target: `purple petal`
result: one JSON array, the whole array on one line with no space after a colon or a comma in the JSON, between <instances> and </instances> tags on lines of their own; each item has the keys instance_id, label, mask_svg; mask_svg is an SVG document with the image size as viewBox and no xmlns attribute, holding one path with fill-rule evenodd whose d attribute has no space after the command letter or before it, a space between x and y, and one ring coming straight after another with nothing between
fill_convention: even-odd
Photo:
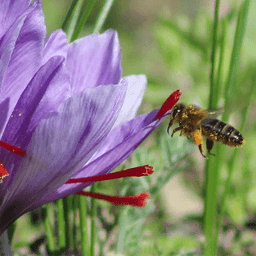
<instances>
[{"instance_id":1,"label":"purple petal","mask_svg":"<svg viewBox=\"0 0 256 256\"><path fill-rule=\"evenodd\" d=\"M5 179L12 179L12 188L6 192L4 200L11 201L20 200L27 197L28 203L20 207L25 211L30 204L34 205L42 196L53 192L70 178L75 173L80 170L101 144L111 129L118 115L125 96L125 85L112 85L108 86L100 86L95 88L91 88L69 99L60 106L58 115L42 120L33 135L25 156L19 169L13 170L13 174Z\"/></svg>"},{"instance_id":2,"label":"purple petal","mask_svg":"<svg viewBox=\"0 0 256 256\"><path fill-rule=\"evenodd\" d=\"M66 34L61 30L56 30L46 39L45 46L43 54L43 60L42 64L46 63L51 57L59 55L64 56L66 60L67 56L68 44L66 38Z\"/></svg>"},{"instance_id":3,"label":"purple petal","mask_svg":"<svg viewBox=\"0 0 256 256\"><path fill-rule=\"evenodd\" d=\"M11 184L12 189L1 187L6 192L2 194L2 207L0 213L0 234L10 223L36 205L44 195L49 195L65 182L84 165L102 143L114 124L119 113L125 96L126 84L122 85L118 85L100 86L95 88L91 88L67 100L60 106L58 114L42 121L34 132L30 143L19 169L13 169L11 174L3 184ZM10 217L10 210L12 210L12 216ZM2 224L3 219L8 220ZM15 209L12 209L12 205L15 205Z\"/></svg>"},{"instance_id":4,"label":"purple petal","mask_svg":"<svg viewBox=\"0 0 256 256\"><path fill-rule=\"evenodd\" d=\"M2 140L6 142L20 147L25 150L35 128L45 116L52 111L56 111L61 103L70 96L69 91L68 75L64 73L67 71L63 67L63 62L64 58L60 56L52 57L44 66L42 66L22 94L10 118L5 130ZM5 155L5 150L2 149Z\"/></svg>"},{"instance_id":5,"label":"purple petal","mask_svg":"<svg viewBox=\"0 0 256 256\"><path fill-rule=\"evenodd\" d=\"M127 123L119 127L117 127L113 130L111 132L104 141L103 145L100 147L83 169L76 173L72 178L87 177L108 173L114 169L122 162L129 157L140 143L166 118L164 116L159 120L152 122L153 119L159 110L155 110L148 114L144 114L139 116ZM40 205L56 200L75 193L92 184L93 183L83 183L81 184L65 184L63 185L50 195L44 196L37 204Z\"/></svg>"},{"instance_id":6,"label":"purple petal","mask_svg":"<svg viewBox=\"0 0 256 256\"><path fill-rule=\"evenodd\" d=\"M0 76L1 88L1 95L0 102L5 101L6 98L10 98L10 106L8 116L10 115L20 95L28 83L40 66L42 53L45 34L45 28L43 16L41 8L41 4L35 4L31 5L31 9L25 17L21 17L12 27L5 36L0 47L1 61L4 61L0 64L1 72Z\"/></svg>"},{"instance_id":7,"label":"purple petal","mask_svg":"<svg viewBox=\"0 0 256 256\"><path fill-rule=\"evenodd\" d=\"M141 103L146 87L147 83L147 78L143 75L133 75L124 78L128 83L128 87L126 93L125 100L120 113L119 117L116 122L113 128L118 126L124 123L129 121L135 117L138 109Z\"/></svg>"},{"instance_id":8,"label":"purple petal","mask_svg":"<svg viewBox=\"0 0 256 256\"><path fill-rule=\"evenodd\" d=\"M0 2L0 38L2 38L2 37L10 27L15 20L24 12L26 11L30 2L30 0L3 0L1 1Z\"/></svg>"},{"instance_id":9,"label":"purple petal","mask_svg":"<svg viewBox=\"0 0 256 256\"><path fill-rule=\"evenodd\" d=\"M0 103L0 110L1 108L0 115L0 134L3 131L9 117L8 114L10 106L10 98L8 98L6 99Z\"/></svg>"},{"instance_id":10,"label":"purple petal","mask_svg":"<svg viewBox=\"0 0 256 256\"><path fill-rule=\"evenodd\" d=\"M121 53L117 35L115 31L109 30L102 35L96 34L90 35L84 38L79 39L71 44L69 46L67 64L67 68L69 71L71 78L72 95L73 95L87 88L95 87L101 85L114 84L118 84L120 81L122 73L121 66Z\"/></svg>"}]
</instances>

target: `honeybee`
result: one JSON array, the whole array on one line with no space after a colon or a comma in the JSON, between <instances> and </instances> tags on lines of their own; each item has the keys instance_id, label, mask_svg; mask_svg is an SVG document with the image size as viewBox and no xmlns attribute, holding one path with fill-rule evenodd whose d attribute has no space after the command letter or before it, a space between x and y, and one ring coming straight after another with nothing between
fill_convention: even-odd
<instances>
[{"instance_id":1,"label":"honeybee","mask_svg":"<svg viewBox=\"0 0 256 256\"><path fill-rule=\"evenodd\" d=\"M231 126L217 119L209 118L209 111L205 110L193 105L177 104L173 108L171 114L171 118L167 129L168 135L170 127L175 123L179 123L179 127L175 128L172 133L171 137L173 137L174 133L180 131L180 136L186 136L193 139L194 143L199 147L200 152L204 158L208 158L202 153L204 152L203 141L203 137L207 137L206 146L208 151L211 156L211 151L215 142L220 142L231 147L238 147L245 143L245 140L240 133L240 132Z\"/></svg>"}]
</instances>

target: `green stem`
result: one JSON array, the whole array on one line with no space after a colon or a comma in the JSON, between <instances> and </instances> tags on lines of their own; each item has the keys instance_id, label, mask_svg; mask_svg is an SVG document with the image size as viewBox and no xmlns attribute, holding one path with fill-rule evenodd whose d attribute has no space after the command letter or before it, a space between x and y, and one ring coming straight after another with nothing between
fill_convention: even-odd
<instances>
[{"instance_id":1,"label":"green stem","mask_svg":"<svg viewBox=\"0 0 256 256\"><path fill-rule=\"evenodd\" d=\"M72 213L71 215L72 203L72 196L68 196L68 197L63 198L64 213L65 227L65 237L66 235L65 241L66 239L66 243L65 247L68 249L71 248L72 244L72 238L71 225L71 221Z\"/></svg>"},{"instance_id":2,"label":"green stem","mask_svg":"<svg viewBox=\"0 0 256 256\"><path fill-rule=\"evenodd\" d=\"M96 199L92 198L91 201L92 212L91 215L91 256L95 255L96 236L96 219L97 215L96 210ZM91 192L96 192L96 186L94 183L91 187Z\"/></svg>"},{"instance_id":3,"label":"green stem","mask_svg":"<svg viewBox=\"0 0 256 256\"><path fill-rule=\"evenodd\" d=\"M67 35L67 38L68 42L71 42L72 35L74 34L79 18L83 5L84 0L75 0L71 5L71 6L68 12L62 26L63 31L65 31Z\"/></svg>"},{"instance_id":4,"label":"green stem","mask_svg":"<svg viewBox=\"0 0 256 256\"><path fill-rule=\"evenodd\" d=\"M102 27L112 6L114 1L115 0L106 0L104 5L101 11L98 16L96 23L95 27L94 25L93 33L100 33Z\"/></svg>"},{"instance_id":5,"label":"green stem","mask_svg":"<svg viewBox=\"0 0 256 256\"><path fill-rule=\"evenodd\" d=\"M210 85L209 105L208 108L211 109L218 107L215 105L217 97L216 92L216 88L215 90L216 85L214 81L215 74L215 70L217 54L218 33L218 26L219 14L220 4L220 0L218 0L216 1L215 10L214 25L213 30L212 49L211 64Z\"/></svg>"},{"instance_id":6,"label":"green stem","mask_svg":"<svg viewBox=\"0 0 256 256\"><path fill-rule=\"evenodd\" d=\"M78 249L78 241L77 232L78 234L77 229L77 214L79 195L74 195L73 198L73 209L72 207L73 211L73 249L76 250Z\"/></svg>"},{"instance_id":7,"label":"green stem","mask_svg":"<svg viewBox=\"0 0 256 256\"><path fill-rule=\"evenodd\" d=\"M72 36L71 41L78 39L86 23L89 16L96 1L95 0L91 0L87 3L86 8L81 8L82 10L85 9L83 12L79 12L81 13L79 18L79 22L77 22L76 27L74 31Z\"/></svg>"},{"instance_id":8,"label":"green stem","mask_svg":"<svg viewBox=\"0 0 256 256\"><path fill-rule=\"evenodd\" d=\"M54 234L53 230L51 226L50 217L50 204L46 204L48 205L43 206L45 210L45 216L44 221L46 233L48 243L48 247L50 252L54 252L56 250L54 238Z\"/></svg>"},{"instance_id":9,"label":"green stem","mask_svg":"<svg viewBox=\"0 0 256 256\"><path fill-rule=\"evenodd\" d=\"M8 227L7 231L9 240L9 244L11 245L12 244L12 240L14 235L15 229L16 231L17 221L16 221Z\"/></svg>"},{"instance_id":10,"label":"green stem","mask_svg":"<svg viewBox=\"0 0 256 256\"><path fill-rule=\"evenodd\" d=\"M56 201L57 213L58 231L58 243L59 249L61 249L65 248L66 240L65 233L65 229L64 212L63 203L63 199L61 199Z\"/></svg>"},{"instance_id":11,"label":"green stem","mask_svg":"<svg viewBox=\"0 0 256 256\"><path fill-rule=\"evenodd\" d=\"M79 217L80 223L81 241L81 247L83 255L87 255L90 256L89 238L88 230L87 215L87 208L86 210L87 201L86 197L82 196L80 196L79 199Z\"/></svg>"},{"instance_id":12,"label":"green stem","mask_svg":"<svg viewBox=\"0 0 256 256\"><path fill-rule=\"evenodd\" d=\"M217 204L218 196L217 189L219 185L219 172L216 172L215 165L215 160L211 157L206 161L205 176L205 189L206 193L204 203L204 224L206 244L205 251L205 256L212 256L216 255L216 250L212 241L212 238L214 234L215 223L215 219L217 214ZM209 106L208 104L209 109L217 108L217 97L216 93L217 93L214 79L215 71L217 49L218 25L219 16L220 0L216 0L215 10L215 14L213 30L213 42L212 47L211 68L210 83Z\"/></svg>"},{"instance_id":13,"label":"green stem","mask_svg":"<svg viewBox=\"0 0 256 256\"><path fill-rule=\"evenodd\" d=\"M238 149L236 148L233 153L230 164L229 165L228 172L228 176L226 181L222 198L219 216L216 227L216 233L214 239L215 246L217 246L219 233L222 225L223 220L224 208L230 189L231 185L231 181L233 172L235 165L235 159L237 159L237 157ZM249 94L247 98L248 100L248 104L245 108L242 114L242 120L240 128L240 131L242 131L245 125L246 119L247 115L248 117L249 108L251 100L253 94L254 86L254 81L252 81L252 84L250 89Z\"/></svg>"},{"instance_id":14,"label":"green stem","mask_svg":"<svg viewBox=\"0 0 256 256\"><path fill-rule=\"evenodd\" d=\"M246 27L250 0L245 0L243 4L241 6L238 17L234 42L231 59L230 61L229 72L225 90L225 105L224 109L227 109L227 105L228 106L233 95L233 91L235 84L239 63L240 55ZM224 113L223 116L223 121L226 122L228 121L228 113Z\"/></svg>"}]
</instances>

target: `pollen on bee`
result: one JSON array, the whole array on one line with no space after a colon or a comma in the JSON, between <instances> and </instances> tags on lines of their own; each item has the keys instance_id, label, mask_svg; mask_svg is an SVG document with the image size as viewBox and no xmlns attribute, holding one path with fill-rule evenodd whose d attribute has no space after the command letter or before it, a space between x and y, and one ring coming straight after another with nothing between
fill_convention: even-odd
<instances>
[{"instance_id":1,"label":"pollen on bee","mask_svg":"<svg viewBox=\"0 0 256 256\"><path fill-rule=\"evenodd\" d=\"M194 134L193 139L196 145L199 145L203 143L203 137L200 130L197 130Z\"/></svg>"}]
</instances>

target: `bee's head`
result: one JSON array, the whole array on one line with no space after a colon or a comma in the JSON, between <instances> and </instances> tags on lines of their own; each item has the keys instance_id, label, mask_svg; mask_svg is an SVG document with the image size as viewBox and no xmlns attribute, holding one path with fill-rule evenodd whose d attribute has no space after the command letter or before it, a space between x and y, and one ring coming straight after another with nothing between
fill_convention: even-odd
<instances>
[{"instance_id":1,"label":"bee's head","mask_svg":"<svg viewBox=\"0 0 256 256\"><path fill-rule=\"evenodd\" d=\"M171 117L170 116L170 120L167 130L168 134L169 132L169 128L173 125L171 124L175 123L179 122L180 117L180 113L181 113L185 106L184 104L180 103L178 104L177 104L173 107L170 115Z\"/></svg>"},{"instance_id":2,"label":"bee's head","mask_svg":"<svg viewBox=\"0 0 256 256\"><path fill-rule=\"evenodd\" d=\"M173 108L171 112L171 120L176 121L174 120L178 118L180 113L181 113L185 106L184 104L180 103L178 104L176 104Z\"/></svg>"}]
</instances>

